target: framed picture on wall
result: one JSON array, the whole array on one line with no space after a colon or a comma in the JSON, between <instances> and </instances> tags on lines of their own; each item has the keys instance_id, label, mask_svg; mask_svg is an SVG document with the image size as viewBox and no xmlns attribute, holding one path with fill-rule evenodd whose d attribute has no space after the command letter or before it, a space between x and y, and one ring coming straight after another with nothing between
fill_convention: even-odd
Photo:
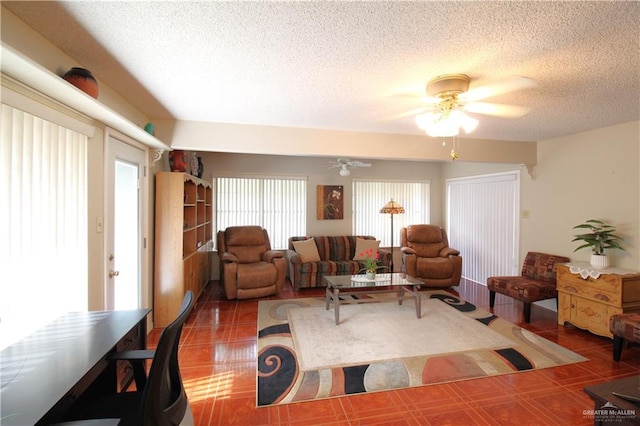
<instances>
[{"instance_id":1,"label":"framed picture on wall","mask_svg":"<svg viewBox=\"0 0 640 426\"><path fill-rule=\"evenodd\" d=\"M343 220L343 186L317 185L317 220Z\"/></svg>"}]
</instances>

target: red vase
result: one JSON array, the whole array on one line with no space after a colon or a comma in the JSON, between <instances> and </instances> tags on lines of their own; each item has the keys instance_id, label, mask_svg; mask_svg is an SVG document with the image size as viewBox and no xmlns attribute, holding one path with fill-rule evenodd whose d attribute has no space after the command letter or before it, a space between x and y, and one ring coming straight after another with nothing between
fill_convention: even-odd
<instances>
[{"instance_id":1,"label":"red vase","mask_svg":"<svg viewBox=\"0 0 640 426\"><path fill-rule=\"evenodd\" d=\"M73 67L63 75L63 79L81 90L94 98L98 98L99 89L98 87L98 83L89 70L83 69L84 68Z\"/></svg>"},{"instance_id":2,"label":"red vase","mask_svg":"<svg viewBox=\"0 0 640 426\"><path fill-rule=\"evenodd\" d=\"M174 150L169 153L169 163L171 171L176 172L186 172L188 163L188 159L187 152L182 150Z\"/></svg>"}]
</instances>

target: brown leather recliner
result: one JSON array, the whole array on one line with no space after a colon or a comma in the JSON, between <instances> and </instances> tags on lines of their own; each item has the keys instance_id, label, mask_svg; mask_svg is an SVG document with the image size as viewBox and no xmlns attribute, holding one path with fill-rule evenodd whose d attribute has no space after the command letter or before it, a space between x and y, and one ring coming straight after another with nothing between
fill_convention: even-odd
<instances>
[{"instance_id":1,"label":"brown leather recliner","mask_svg":"<svg viewBox=\"0 0 640 426\"><path fill-rule=\"evenodd\" d=\"M259 226L234 226L217 232L218 251L220 258L220 279L228 299L242 299L263 297L276 294L282 289L285 277L286 261L283 252L272 250L267 231Z\"/></svg>"},{"instance_id":2,"label":"brown leather recliner","mask_svg":"<svg viewBox=\"0 0 640 426\"><path fill-rule=\"evenodd\" d=\"M401 248L403 267L407 274L423 281L427 287L448 287L460 285L462 266L462 259L459 255L459 251L449 247L446 231L439 226L431 225L410 225L401 229Z\"/></svg>"}]
</instances>

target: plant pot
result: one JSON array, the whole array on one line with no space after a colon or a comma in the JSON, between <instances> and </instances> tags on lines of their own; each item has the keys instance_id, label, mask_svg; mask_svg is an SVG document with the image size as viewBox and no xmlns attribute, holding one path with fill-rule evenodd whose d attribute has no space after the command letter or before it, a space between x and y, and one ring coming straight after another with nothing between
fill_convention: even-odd
<instances>
[{"instance_id":1,"label":"plant pot","mask_svg":"<svg viewBox=\"0 0 640 426\"><path fill-rule=\"evenodd\" d=\"M604 269L609 267L609 259L608 255L600 255L592 254L591 257L590 262L591 266L597 269Z\"/></svg>"},{"instance_id":2,"label":"plant pot","mask_svg":"<svg viewBox=\"0 0 640 426\"><path fill-rule=\"evenodd\" d=\"M366 279L371 280L375 280L376 276L376 272L371 272L367 271L366 274Z\"/></svg>"},{"instance_id":3,"label":"plant pot","mask_svg":"<svg viewBox=\"0 0 640 426\"><path fill-rule=\"evenodd\" d=\"M96 80L90 71L82 68L73 67L63 75L63 79L89 95L94 98L98 98L99 91L98 84Z\"/></svg>"}]
</instances>

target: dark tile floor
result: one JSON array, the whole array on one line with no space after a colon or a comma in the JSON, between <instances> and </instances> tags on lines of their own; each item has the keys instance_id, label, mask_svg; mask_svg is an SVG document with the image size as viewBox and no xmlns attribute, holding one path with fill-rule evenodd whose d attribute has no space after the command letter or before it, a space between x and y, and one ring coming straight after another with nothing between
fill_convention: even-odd
<instances>
[{"instance_id":1,"label":"dark tile floor","mask_svg":"<svg viewBox=\"0 0 640 426\"><path fill-rule=\"evenodd\" d=\"M571 326L558 326L556 313L537 306L532 307L532 323L523 324L521 304L499 294L496 299L495 314L586 357L589 361L566 366L465 381L261 408L256 408L256 328L258 300L226 300L217 282L211 282L201 296L183 331L180 350L180 363L184 381L197 425L487 425L591 425L594 420L582 413L593 408L593 403L583 391L583 387L610 380L640 374L640 347L632 346L624 350L622 362L612 361L612 343L610 339L596 336ZM460 286L454 288L462 298L488 311L488 291L485 286L463 280ZM277 298L324 296L324 290L318 288L294 292L288 282ZM150 347L155 344L160 330L153 330L149 338Z\"/></svg>"}]
</instances>

